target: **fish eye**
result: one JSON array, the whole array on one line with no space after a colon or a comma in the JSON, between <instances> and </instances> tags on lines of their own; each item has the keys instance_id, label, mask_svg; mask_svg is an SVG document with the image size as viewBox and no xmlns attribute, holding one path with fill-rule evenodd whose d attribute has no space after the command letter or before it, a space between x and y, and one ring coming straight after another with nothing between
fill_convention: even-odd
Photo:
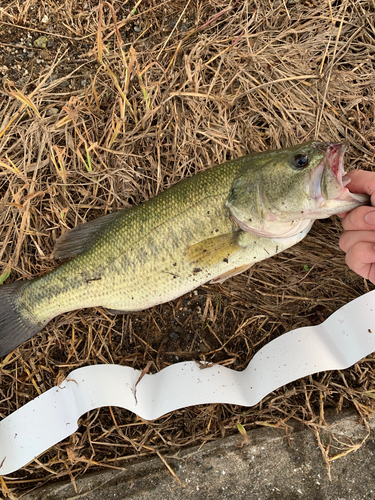
<instances>
[{"instance_id":1,"label":"fish eye","mask_svg":"<svg viewBox=\"0 0 375 500\"><path fill-rule=\"evenodd\" d=\"M303 169L307 167L309 163L309 159L308 156L302 154L298 154L293 158L292 163L295 169Z\"/></svg>"}]
</instances>

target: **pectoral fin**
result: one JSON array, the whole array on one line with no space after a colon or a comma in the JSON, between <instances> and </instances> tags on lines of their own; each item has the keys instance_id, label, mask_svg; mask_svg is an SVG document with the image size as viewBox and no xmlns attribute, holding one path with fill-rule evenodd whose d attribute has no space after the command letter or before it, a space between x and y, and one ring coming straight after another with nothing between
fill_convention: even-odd
<instances>
[{"instance_id":1,"label":"pectoral fin","mask_svg":"<svg viewBox=\"0 0 375 500\"><path fill-rule=\"evenodd\" d=\"M189 263L198 267L205 267L214 265L221 261L224 261L236 252L242 248L238 242L238 237L241 232L233 232L207 239L200 242L188 248L185 253L185 257Z\"/></svg>"}]
</instances>

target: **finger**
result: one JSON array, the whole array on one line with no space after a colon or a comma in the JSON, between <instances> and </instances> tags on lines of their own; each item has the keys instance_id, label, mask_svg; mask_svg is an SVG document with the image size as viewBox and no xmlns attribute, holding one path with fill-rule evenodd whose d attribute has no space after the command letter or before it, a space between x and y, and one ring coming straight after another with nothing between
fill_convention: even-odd
<instances>
[{"instance_id":1,"label":"finger","mask_svg":"<svg viewBox=\"0 0 375 500\"><path fill-rule=\"evenodd\" d=\"M357 242L350 248L346 255L345 261L350 268L355 272L364 278L369 280L375 284L375 251L373 243L367 242Z\"/></svg>"},{"instance_id":2,"label":"finger","mask_svg":"<svg viewBox=\"0 0 375 500\"><path fill-rule=\"evenodd\" d=\"M347 231L342 234L339 240L339 246L344 252L348 252L351 247L357 243L362 241L370 243L375 244L375 230L371 231Z\"/></svg>"},{"instance_id":3,"label":"finger","mask_svg":"<svg viewBox=\"0 0 375 500\"><path fill-rule=\"evenodd\" d=\"M350 178L350 183L346 186L351 192L356 193L360 193L367 194L372 197L371 202L375 204L372 195L375 195L375 176L374 172L367 171L361 170L354 170L348 174L348 178Z\"/></svg>"},{"instance_id":4,"label":"finger","mask_svg":"<svg viewBox=\"0 0 375 500\"><path fill-rule=\"evenodd\" d=\"M369 207L363 206L355 209L348 213L346 217L342 220L342 224L343 228L347 231L356 230L375 230L375 211L374 207Z\"/></svg>"}]
</instances>

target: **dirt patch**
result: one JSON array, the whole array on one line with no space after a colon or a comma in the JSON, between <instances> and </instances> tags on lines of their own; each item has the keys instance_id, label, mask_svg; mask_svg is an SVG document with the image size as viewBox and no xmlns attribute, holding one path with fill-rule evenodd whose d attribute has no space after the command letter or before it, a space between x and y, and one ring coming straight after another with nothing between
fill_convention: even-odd
<instances>
[{"instance_id":1,"label":"dirt patch","mask_svg":"<svg viewBox=\"0 0 375 500\"><path fill-rule=\"evenodd\" d=\"M373 169L375 140L374 5L366 1L236 1L231 4L213 0L201 3L143 0L136 3L112 2L101 7L97 1L36 1L0 3L0 68L3 83L0 100L0 273L11 271L7 282L41 275L57 265L51 256L54 243L64 230L108 212L141 203L180 180L210 166L252 152L296 144L313 138L348 142L347 168ZM52 321L40 334L0 362L0 417L5 417L53 385L74 368L97 363L116 363L142 369L151 361L151 372L182 360L209 360L241 371L264 344L293 328L319 323L344 304L373 287L349 270L337 243L342 228L337 218L318 222L303 243L220 285L203 287L173 302L141 313L112 317L100 308L65 314ZM121 408L105 408L88 413L80 421L80 430L1 483L4 495L69 476L73 479L86 471L107 467L122 468L131 460L157 453L170 455L183 446L203 443L237 431L238 422L248 429L260 424L284 426L291 417L312 426L324 417L324 409L354 406L363 417L374 411L373 398L375 366L372 355L350 369L314 375L277 390L252 409L228 405L205 405L179 410L150 423Z\"/></svg>"}]
</instances>

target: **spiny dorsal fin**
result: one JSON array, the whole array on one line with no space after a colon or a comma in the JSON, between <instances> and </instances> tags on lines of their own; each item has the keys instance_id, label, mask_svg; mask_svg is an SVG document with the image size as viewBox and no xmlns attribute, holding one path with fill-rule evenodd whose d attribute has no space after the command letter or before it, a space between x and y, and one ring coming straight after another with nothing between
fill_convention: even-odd
<instances>
[{"instance_id":1,"label":"spiny dorsal fin","mask_svg":"<svg viewBox=\"0 0 375 500\"><path fill-rule=\"evenodd\" d=\"M118 211L98 218L86 223L79 225L63 234L57 241L54 248L53 254L55 258L65 259L66 258L70 258L84 251L89 245L93 238L97 233L100 230L113 220L119 215L120 211Z\"/></svg>"},{"instance_id":2,"label":"spiny dorsal fin","mask_svg":"<svg viewBox=\"0 0 375 500\"><path fill-rule=\"evenodd\" d=\"M196 265L197 267L204 266L214 265L217 263L226 259L242 248L237 241L238 239L239 232L232 232L204 240L192 246L187 249L185 255L189 263Z\"/></svg>"}]
</instances>

